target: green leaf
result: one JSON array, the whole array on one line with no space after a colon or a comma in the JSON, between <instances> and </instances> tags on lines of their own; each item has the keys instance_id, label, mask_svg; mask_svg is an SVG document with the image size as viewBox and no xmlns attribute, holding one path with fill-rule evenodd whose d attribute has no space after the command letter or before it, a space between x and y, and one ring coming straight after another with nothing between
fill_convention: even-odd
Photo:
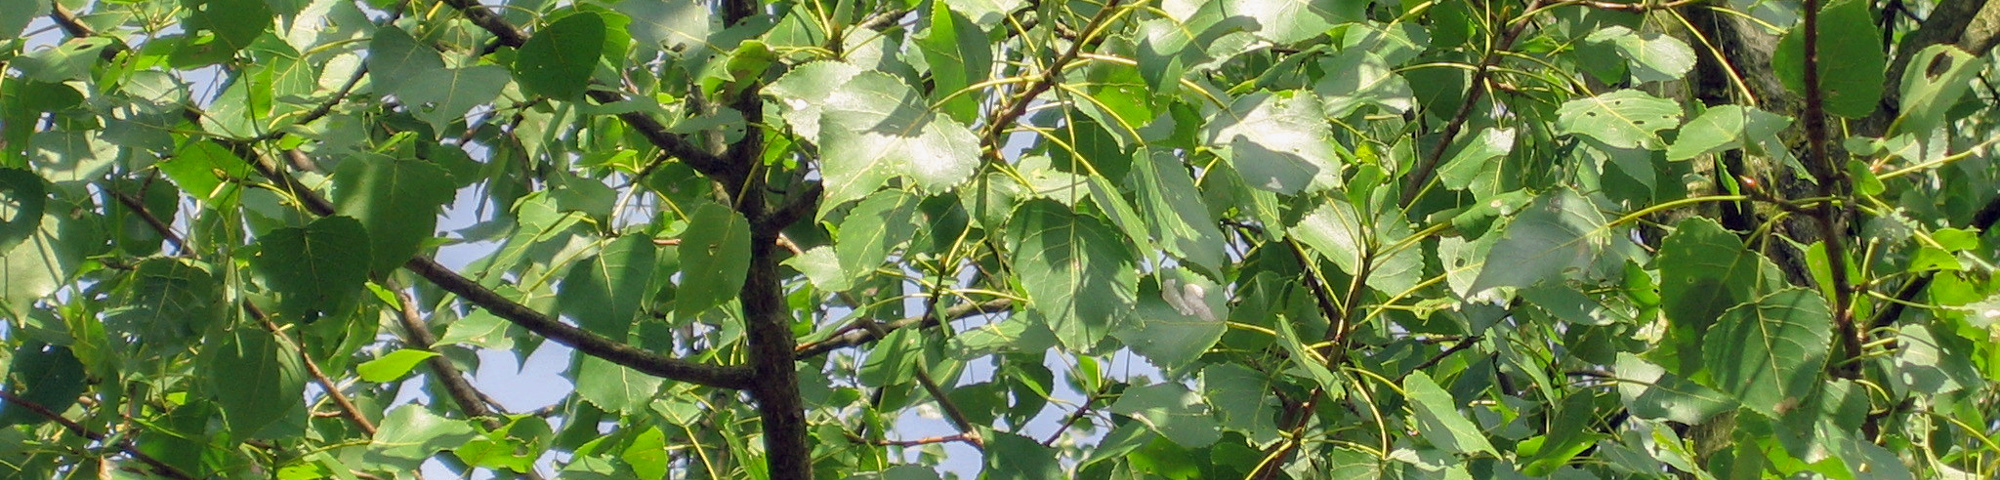
<instances>
[{"instance_id":1,"label":"green leaf","mask_svg":"<svg viewBox=\"0 0 2000 480\"><path fill-rule=\"evenodd\" d=\"M390 412L379 422L380 427L369 447L378 455L409 460L420 460L432 457L439 452L449 450L477 438L477 434L467 420L448 419L432 413L422 404L406 404Z\"/></svg>"},{"instance_id":2,"label":"green leaf","mask_svg":"<svg viewBox=\"0 0 2000 480\"><path fill-rule=\"evenodd\" d=\"M1822 5L1818 28L1818 67L1825 112L1850 118L1867 117L1878 107L1886 81L1886 56L1882 44L1882 33L1875 23L1870 0L1833 0ZM1803 65L1804 29L1801 23L1781 37L1770 61L1777 77L1788 90L1804 95Z\"/></svg>"},{"instance_id":3,"label":"green leaf","mask_svg":"<svg viewBox=\"0 0 2000 480\"><path fill-rule=\"evenodd\" d=\"M1775 267L1756 252L1746 249L1737 235L1724 229L1715 221L1703 218L1690 218L1679 223L1672 234L1663 241L1657 262L1660 278L1660 295L1665 317L1672 325L1674 334L1683 340L1680 344L1693 347L1723 311L1752 300L1761 294L1758 287L1766 280L1765 275L1776 275ZM1679 369L1688 373L1692 369Z\"/></svg>"},{"instance_id":4,"label":"green leaf","mask_svg":"<svg viewBox=\"0 0 2000 480\"><path fill-rule=\"evenodd\" d=\"M1440 183L1454 190L1465 190L1472 187L1479 194L1487 193L1474 186L1498 184L1496 177L1502 173L1501 167L1516 144L1518 128L1488 128L1475 135L1468 136L1462 146L1439 168L1437 177Z\"/></svg>"},{"instance_id":5,"label":"green leaf","mask_svg":"<svg viewBox=\"0 0 2000 480\"><path fill-rule=\"evenodd\" d=\"M140 340L139 344L164 352L176 351L198 341L211 326L224 319L226 303L218 300L225 298L219 282L207 269L172 258L153 258L141 262L132 271L126 288L117 299L129 308L108 313L105 323L107 330L131 335Z\"/></svg>"},{"instance_id":6,"label":"green leaf","mask_svg":"<svg viewBox=\"0 0 2000 480\"><path fill-rule=\"evenodd\" d=\"M750 253L750 227L747 221L735 211L723 205L710 203L698 208L689 219L690 226L678 248L681 261L681 281L675 308L675 315L681 318L692 318L701 312L737 296L746 278Z\"/></svg>"},{"instance_id":7,"label":"green leaf","mask_svg":"<svg viewBox=\"0 0 2000 480\"><path fill-rule=\"evenodd\" d=\"M1774 418L1799 405L1821 382L1832 330L1832 315L1823 299L1813 290L1794 288L1781 291L1724 312L1703 339L1702 356L1710 375L1708 385L1737 398L1744 406Z\"/></svg>"},{"instance_id":8,"label":"green leaf","mask_svg":"<svg viewBox=\"0 0 2000 480\"><path fill-rule=\"evenodd\" d=\"M1406 249L1384 256L1384 240L1393 242L1410 233L1407 222L1393 212L1383 212L1368 220L1351 203L1335 198L1324 202L1288 230L1290 235L1310 247L1310 251L1331 261L1348 275L1369 274L1365 283L1380 290L1395 293L1414 285L1422 260L1420 250Z\"/></svg>"},{"instance_id":9,"label":"green leaf","mask_svg":"<svg viewBox=\"0 0 2000 480\"><path fill-rule=\"evenodd\" d=\"M1236 363L1220 363L1204 367L1200 375L1204 393L1219 418L1220 427L1226 430L1241 433L1256 444L1266 444L1280 437L1276 422L1280 406L1271 394L1275 381L1270 375Z\"/></svg>"},{"instance_id":10,"label":"green leaf","mask_svg":"<svg viewBox=\"0 0 2000 480\"><path fill-rule=\"evenodd\" d=\"M1722 105L1710 109L1681 128L1675 142L1667 150L1667 159L1676 161L1689 159L1702 155L1740 148L1750 145L1762 145L1776 139L1778 134L1791 124L1792 118L1763 111L1753 106L1731 105Z\"/></svg>"},{"instance_id":11,"label":"green leaf","mask_svg":"<svg viewBox=\"0 0 2000 480\"><path fill-rule=\"evenodd\" d=\"M1129 388L1109 407L1112 413L1127 416L1164 436L1175 443L1187 448L1201 448L1215 443L1222 436L1218 425L1200 396L1191 391L1184 385L1169 382Z\"/></svg>"},{"instance_id":12,"label":"green leaf","mask_svg":"<svg viewBox=\"0 0 2000 480\"><path fill-rule=\"evenodd\" d=\"M9 66L20 71L25 78L39 82L60 83L72 80L81 80L89 76L93 67L100 59L100 52L115 41L100 37L71 38L54 47L38 50L10 59Z\"/></svg>"},{"instance_id":13,"label":"green leaf","mask_svg":"<svg viewBox=\"0 0 2000 480\"><path fill-rule=\"evenodd\" d=\"M404 85L416 85L415 78L435 71L444 70L445 65L439 53L434 49L420 43L408 33L399 28L383 28L376 31L369 43L365 64L368 70L370 81L382 91L393 93L400 92Z\"/></svg>"},{"instance_id":14,"label":"green leaf","mask_svg":"<svg viewBox=\"0 0 2000 480\"><path fill-rule=\"evenodd\" d=\"M593 12L578 12L561 18L539 30L522 46L512 67L524 92L560 100L574 100L584 93L603 51L606 35L606 26L603 16Z\"/></svg>"},{"instance_id":15,"label":"green leaf","mask_svg":"<svg viewBox=\"0 0 2000 480\"><path fill-rule=\"evenodd\" d=\"M987 440L983 478L993 480L1033 480L1059 478L1065 477L1055 451L1032 439L1008 432L989 431L981 433Z\"/></svg>"},{"instance_id":16,"label":"green leaf","mask_svg":"<svg viewBox=\"0 0 2000 480\"><path fill-rule=\"evenodd\" d=\"M212 335L203 347L200 362L205 395L219 406L230 431L238 438L248 438L265 426L288 417L304 418L305 375L297 354L270 333L257 328L240 328L217 339Z\"/></svg>"},{"instance_id":17,"label":"green leaf","mask_svg":"<svg viewBox=\"0 0 2000 480\"><path fill-rule=\"evenodd\" d=\"M36 404L58 413L67 411L88 388L85 367L68 347L48 345L38 341L23 341L10 355L4 390L19 399ZM33 413L15 402L0 402L0 426L37 425L49 421L46 417Z\"/></svg>"},{"instance_id":18,"label":"green leaf","mask_svg":"<svg viewBox=\"0 0 2000 480\"><path fill-rule=\"evenodd\" d=\"M161 171L184 191L218 211L234 210L240 197L241 183L255 176L255 172L248 163L220 144L209 141L192 141L184 145L174 157L156 164Z\"/></svg>"},{"instance_id":19,"label":"green leaf","mask_svg":"<svg viewBox=\"0 0 2000 480\"><path fill-rule=\"evenodd\" d=\"M892 251L910 240L919 228L916 222L918 198L900 190L890 189L876 192L860 202L848 213L835 236L835 247L841 271L848 277L857 279L871 277Z\"/></svg>"},{"instance_id":20,"label":"green leaf","mask_svg":"<svg viewBox=\"0 0 2000 480\"><path fill-rule=\"evenodd\" d=\"M583 356L575 380L577 393L579 397L609 412L635 413L644 411L665 382L664 378L645 374L594 356Z\"/></svg>"},{"instance_id":21,"label":"green leaf","mask_svg":"<svg viewBox=\"0 0 2000 480\"><path fill-rule=\"evenodd\" d=\"M1669 373L1665 369L1626 352L1619 352L1614 369L1619 380L1618 387L1622 402L1635 417L1650 419L1664 419L1691 425L1703 423L1718 414L1736 409L1738 404L1735 399L1704 386Z\"/></svg>"},{"instance_id":22,"label":"green leaf","mask_svg":"<svg viewBox=\"0 0 2000 480\"><path fill-rule=\"evenodd\" d=\"M5 307L0 316L23 319L35 301L56 292L86 261L80 247L89 245L89 235L72 225L82 222L78 219L66 219L54 212L46 212L36 234L11 248L0 259L0 305Z\"/></svg>"},{"instance_id":23,"label":"green leaf","mask_svg":"<svg viewBox=\"0 0 2000 480\"><path fill-rule=\"evenodd\" d=\"M1227 110L1218 111L1210 117L1203 131L1204 141L1231 164L1250 186L1288 195L1303 191L1340 187L1341 167L1330 140L1332 133L1317 95L1304 91L1260 92L1244 96L1234 101Z\"/></svg>"},{"instance_id":24,"label":"green leaf","mask_svg":"<svg viewBox=\"0 0 2000 480\"><path fill-rule=\"evenodd\" d=\"M1134 352L1144 356L1157 366L1170 370L1191 364L1219 340L1227 329L1224 319L1228 318L1227 295L1223 288L1199 276L1178 268L1159 271L1155 276L1158 280L1142 282L1138 294L1137 315L1113 334Z\"/></svg>"},{"instance_id":25,"label":"green leaf","mask_svg":"<svg viewBox=\"0 0 2000 480\"><path fill-rule=\"evenodd\" d=\"M1627 89L1589 98L1573 100L1563 103L1559 110L1556 125L1559 132L1586 136L1615 148L1661 149L1663 141L1657 132L1678 126L1682 112L1680 105L1671 100L1662 99L1640 91Z\"/></svg>"},{"instance_id":26,"label":"green leaf","mask_svg":"<svg viewBox=\"0 0 2000 480\"><path fill-rule=\"evenodd\" d=\"M1678 80L1685 76L1696 64L1696 55L1692 48L1678 38L1657 32L1636 32L1625 26L1612 26L1591 33L1585 38L1585 42L1609 44L1629 65L1631 75L1640 82L1656 82Z\"/></svg>"},{"instance_id":27,"label":"green leaf","mask_svg":"<svg viewBox=\"0 0 2000 480\"><path fill-rule=\"evenodd\" d=\"M894 177L905 177L927 192L942 192L968 179L980 161L979 141L969 129L930 110L927 101L897 78L886 73L863 70L849 63L825 61L799 66L763 90L779 100L787 125L820 147L825 190L820 209L821 216L843 203L866 196Z\"/></svg>"},{"instance_id":28,"label":"green leaf","mask_svg":"<svg viewBox=\"0 0 2000 480\"><path fill-rule=\"evenodd\" d=\"M454 187L448 173L436 165L420 160L401 160L381 154L362 153L340 163L333 173L335 192L333 200L338 214L358 219L366 231L371 270L380 273L392 272L420 251L423 241L435 236L436 219L440 208L454 200Z\"/></svg>"},{"instance_id":29,"label":"green leaf","mask_svg":"<svg viewBox=\"0 0 2000 480\"><path fill-rule=\"evenodd\" d=\"M959 11L951 10L945 0L935 0L929 28L915 39L931 72L933 99L942 100L941 108L954 120L968 124L978 120L981 97L978 91L960 91L989 78L993 67L992 45L985 31Z\"/></svg>"},{"instance_id":30,"label":"green leaf","mask_svg":"<svg viewBox=\"0 0 2000 480\"><path fill-rule=\"evenodd\" d=\"M37 0L0 0L0 38L18 38L22 32L35 18L47 15L51 3Z\"/></svg>"},{"instance_id":31,"label":"green leaf","mask_svg":"<svg viewBox=\"0 0 2000 480\"><path fill-rule=\"evenodd\" d=\"M261 248L251 260L252 265L263 275L269 288L281 294L280 311L308 323L326 314L335 314L350 306L359 296L367 279L371 258L368 248L370 241L362 223L346 216L328 216L303 226L277 229L261 237L257 243Z\"/></svg>"},{"instance_id":32,"label":"green leaf","mask_svg":"<svg viewBox=\"0 0 2000 480\"><path fill-rule=\"evenodd\" d=\"M45 180L30 171L8 168L0 170L0 218L5 218L5 222L0 222L0 251L8 251L30 238L39 230L46 210L48 196Z\"/></svg>"},{"instance_id":33,"label":"green leaf","mask_svg":"<svg viewBox=\"0 0 2000 480\"><path fill-rule=\"evenodd\" d=\"M878 388L900 385L908 385L914 378L917 368L924 362L923 349L924 340L916 333L912 333L906 328L891 333L876 343L876 347L869 352L857 371L857 380L864 386Z\"/></svg>"},{"instance_id":34,"label":"green leaf","mask_svg":"<svg viewBox=\"0 0 2000 480\"><path fill-rule=\"evenodd\" d=\"M1127 183L1134 191L1138 209L1152 235L1160 240L1167 252L1207 272L1223 272L1226 262L1224 237L1208 207L1203 201L1186 166L1178 157L1168 150L1142 146L1134 156L1133 170L1127 174Z\"/></svg>"},{"instance_id":35,"label":"green leaf","mask_svg":"<svg viewBox=\"0 0 2000 480\"><path fill-rule=\"evenodd\" d=\"M1327 116L1334 118L1346 117L1364 105L1377 106L1388 112L1401 113L1410 110L1415 104L1414 94L1407 80L1395 72L1383 58L1374 52L1357 48L1350 48L1320 61L1318 68L1326 74L1313 84L1312 90L1323 97Z\"/></svg>"},{"instance_id":36,"label":"green leaf","mask_svg":"<svg viewBox=\"0 0 2000 480\"><path fill-rule=\"evenodd\" d=\"M225 46L232 52L246 48L256 39L272 27L275 18L265 0L182 0L183 5L191 11L185 26L191 30L206 29L215 35L216 41Z\"/></svg>"},{"instance_id":37,"label":"green leaf","mask_svg":"<svg viewBox=\"0 0 2000 480\"><path fill-rule=\"evenodd\" d=\"M1258 36L1277 44L1286 45L1295 43L1325 34L1334 24L1365 19L1365 11L1371 2L1364 0L1225 0L1220 6L1224 17L1247 17L1256 23Z\"/></svg>"},{"instance_id":38,"label":"green leaf","mask_svg":"<svg viewBox=\"0 0 2000 480\"><path fill-rule=\"evenodd\" d=\"M476 107L486 104L499 96L511 77L505 68L494 65L479 65L470 67L453 69L432 69L421 72L398 90L397 94L417 118L430 124L435 131L445 132L450 125L464 120L465 115Z\"/></svg>"},{"instance_id":39,"label":"green leaf","mask_svg":"<svg viewBox=\"0 0 2000 480\"><path fill-rule=\"evenodd\" d=\"M642 479L664 479L669 472L671 459L669 447L664 434L657 426L648 428L636 436L631 443L620 454L619 458L632 466L634 472Z\"/></svg>"},{"instance_id":40,"label":"green leaf","mask_svg":"<svg viewBox=\"0 0 2000 480\"><path fill-rule=\"evenodd\" d=\"M651 50L663 49L674 51L703 46L713 32L721 29L719 19L701 2L690 0L625 0L618 3L612 8L632 19L626 28L634 41L644 48Z\"/></svg>"},{"instance_id":41,"label":"green leaf","mask_svg":"<svg viewBox=\"0 0 2000 480\"><path fill-rule=\"evenodd\" d=\"M1590 265L1612 241L1604 218L1588 200L1571 190L1564 189L1542 195L1508 224L1501 239L1494 245L1486 256L1489 268L1483 268L1467 292L1476 294L1495 287L1528 287ZM1495 259L1503 260L1506 264L1494 264Z\"/></svg>"},{"instance_id":42,"label":"green leaf","mask_svg":"<svg viewBox=\"0 0 2000 480\"><path fill-rule=\"evenodd\" d=\"M1131 316L1137 295L1136 262L1123 237L1099 218L1076 214L1060 204L1049 200L1033 200L1017 208L1008 229L1009 238L1018 239L1012 247L1014 268L1028 300L1028 316L1048 326L1066 348L1077 351L1091 351L1115 326Z\"/></svg>"},{"instance_id":43,"label":"green leaf","mask_svg":"<svg viewBox=\"0 0 2000 480\"><path fill-rule=\"evenodd\" d=\"M658 267L657 249L651 238L644 235L628 234L609 242L595 255L584 260L570 269L556 295L558 310L585 329L613 339L624 339L638 319L643 304L654 295L653 280Z\"/></svg>"},{"instance_id":44,"label":"green leaf","mask_svg":"<svg viewBox=\"0 0 2000 480\"><path fill-rule=\"evenodd\" d=\"M1408 396L1418 423L1418 431L1434 445L1446 450L1462 454L1481 452L1498 455L1496 450L1477 426L1459 412L1460 404L1425 372L1417 371L1409 374L1402 382L1402 388Z\"/></svg>"},{"instance_id":45,"label":"green leaf","mask_svg":"<svg viewBox=\"0 0 2000 480\"><path fill-rule=\"evenodd\" d=\"M1898 380L1907 383L1912 391L1928 395L1940 395L1988 384L1973 368L1971 355L1965 354L1955 338L1933 336L1929 328L1923 325L1904 325L1898 330L1897 345L1902 347L1896 356L1895 366L1899 373Z\"/></svg>"},{"instance_id":46,"label":"green leaf","mask_svg":"<svg viewBox=\"0 0 2000 480\"><path fill-rule=\"evenodd\" d=\"M355 368L362 381L381 383L395 381L401 379L411 371L420 363L430 358L440 356L436 352L412 349L399 349L379 358L362 363Z\"/></svg>"},{"instance_id":47,"label":"green leaf","mask_svg":"<svg viewBox=\"0 0 2000 480\"><path fill-rule=\"evenodd\" d=\"M1969 89L1972 81L1984 68L1984 61L1948 43L1928 46L1911 58L1901 83L1901 116L1897 123L1897 132L1918 133L1933 132Z\"/></svg>"}]
</instances>

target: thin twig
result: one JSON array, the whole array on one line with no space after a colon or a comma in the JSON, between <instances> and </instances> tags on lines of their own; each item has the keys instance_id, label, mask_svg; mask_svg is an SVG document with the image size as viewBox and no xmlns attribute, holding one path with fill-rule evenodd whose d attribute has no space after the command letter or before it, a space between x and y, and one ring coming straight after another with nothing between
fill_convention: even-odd
<instances>
[{"instance_id":1,"label":"thin twig","mask_svg":"<svg viewBox=\"0 0 2000 480\"><path fill-rule=\"evenodd\" d=\"M1528 4L1522 16L1514 19L1507 30L1487 53L1472 77L1466 96L1443 130L1437 144L1416 168L1406 184L1398 204L1403 207L1408 207L1424 189L1458 134L1463 128L1472 110L1486 93L1484 85L1502 56L1502 52L1510 48L1513 43L1525 30L1529 23L1529 15L1541 10L1543 0L1534 0Z\"/></svg>"},{"instance_id":2,"label":"thin twig","mask_svg":"<svg viewBox=\"0 0 2000 480\"><path fill-rule=\"evenodd\" d=\"M17 405L39 416L61 425L76 435L95 441L102 441L106 439L106 435L93 431L78 423L68 419L40 404L20 398L5 390L0 390L0 400ZM121 452L151 467L155 474L179 480L192 480L196 477L151 456L138 449L132 442L129 436L122 436L115 444Z\"/></svg>"},{"instance_id":3,"label":"thin twig","mask_svg":"<svg viewBox=\"0 0 2000 480\"><path fill-rule=\"evenodd\" d=\"M377 430L376 426L364 416L360 410L347 396L338 384L328 377L308 353L303 344L291 338L285 331L272 321L263 310L253 303L244 300L242 305L252 318L258 321L263 328L279 339L296 353L310 376L318 383L339 409L339 415L346 419L369 437L373 437Z\"/></svg>"},{"instance_id":4,"label":"thin twig","mask_svg":"<svg viewBox=\"0 0 2000 480\"><path fill-rule=\"evenodd\" d=\"M982 138L982 144L991 159L998 161L1002 158L1000 150L1005 132L1018 118L1024 114L1035 97L1051 88L1061 77L1064 66L1077 58L1084 47L1093 38L1083 37L1071 42L1067 50L1045 69L1042 76L1013 98L998 110L999 114L988 124ZM1094 33L1114 14L1122 0L1108 0L1084 28L1085 36Z\"/></svg>"},{"instance_id":5,"label":"thin twig","mask_svg":"<svg viewBox=\"0 0 2000 480\"><path fill-rule=\"evenodd\" d=\"M942 310L938 316L914 316L887 322L876 323L873 328L858 328L838 333L824 340L801 344L796 349L797 357L802 359L827 353L833 350L865 344L875 341L899 329L914 326L921 328L938 325L939 318L954 320L975 316L999 313L1011 310L1014 305L1011 299L997 299L979 303L962 304ZM872 320L862 319L866 322L875 322Z\"/></svg>"}]
</instances>

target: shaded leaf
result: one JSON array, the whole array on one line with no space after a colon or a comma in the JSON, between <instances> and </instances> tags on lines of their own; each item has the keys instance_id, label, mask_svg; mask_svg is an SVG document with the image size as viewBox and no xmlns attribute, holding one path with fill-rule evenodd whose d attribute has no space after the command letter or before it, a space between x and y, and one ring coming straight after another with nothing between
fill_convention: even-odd
<instances>
[{"instance_id":1,"label":"shaded leaf","mask_svg":"<svg viewBox=\"0 0 2000 480\"><path fill-rule=\"evenodd\" d=\"M424 240L434 237L438 210L453 200L454 188L448 173L436 165L420 160L402 160L380 154L364 153L341 162L333 174L335 193L333 200L338 213L358 220L367 232L370 270L382 273L392 272L419 252Z\"/></svg>"},{"instance_id":2,"label":"shaded leaf","mask_svg":"<svg viewBox=\"0 0 2000 480\"><path fill-rule=\"evenodd\" d=\"M1402 388L1408 395L1417 420L1419 432L1434 445L1456 453L1467 454L1478 452L1497 454L1495 449L1478 427L1459 412L1460 404L1424 372L1416 371L1404 378Z\"/></svg>"},{"instance_id":3,"label":"shaded leaf","mask_svg":"<svg viewBox=\"0 0 2000 480\"><path fill-rule=\"evenodd\" d=\"M1317 95L1304 91L1260 92L1244 96L1234 101L1227 110L1217 111L1202 130L1204 140L1231 164L1250 186L1287 195L1307 190L1338 187L1341 182L1339 161L1330 142L1331 132Z\"/></svg>"},{"instance_id":4,"label":"shaded leaf","mask_svg":"<svg viewBox=\"0 0 2000 480\"><path fill-rule=\"evenodd\" d=\"M1886 54L1881 43L1882 33L1875 23L1870 0L1833 0L1823 4L1819 18L1818 46L1819 78L1826 112L1850 118L1867 117L1878 107L1886 81ZM1803 65L1804 28L1802 22L1781 37L1770 61L1777 77L1788 90L1804 95Z\"/></svg>"},{"instance_id":5,"label":"shaded leaf","mask_svg":"<svg viewBox=\"0 0 2000 480\"><path fill-rule=\"evenodd\" d=\"M1132 314L1137 292L1136 261L1122 237L1098 218L1080 215L1053 201L1035 200L1018 207L1007 233L1019 243L1013 247L1014 268L1027 295L1030 317L1049 326L1066 348L1078 351L1089 351L1117 325Z\"/></svg>"},{"instance_id":6,"label":"shaded leaf","mask_svg":"<svg viewBox=\"0 0 2000 480\"><path fill-rule=\"evenodd\" d=\"M1199 448L1215 443L1221 436L1218 425L1200 396L1179 383L1160 383L1126 389L1118 399L1109 406L1113 414L1126 415L1156 431L1175 443L1188 448Z\"/></svg>"},{"instance_id":7,"label":"shaded leaf","mask_svg":"<svg viewBox=\"0 0 2000 480\"><path fill-rule=\"evenodd\" d=\"M202 346L201 367L206 374L202 377L205 395L220 407L224 419L237 438L247 438L265 426L288 417L304 417L305 373L296 353L269 332L253 328L240 328L218 339L211 336L208 343Z\"/></svg>"},{"instance_id":8,"label":"shaded leaf","mask_svg":"<svg viewBox=\"0 0 2000 480\"><path fill-rule=\"evenodd\" d=\"M709 203L701 206L692 214L689 221L690 227L683 235L678 249L681 261L681 281L675 308L675 315L681 318L692 318L703 311L736 297L745 281L749 265L750 241L750 225L740 214L724 205Z\"/></svg>"},{"instance_id":9,"label":"shaded leaf","mask_svg":"<svg viewBox=\"0 0 2000 480\"><path fill-rule=\"evenodd\" d=\"M575 378L576 390L579 397L607 411L631 413L644 411L665 382L663 378L645 374L594 356L584 356L580 361L580 366Z\"/></svg>"},{"instance_id":10,"label":"shaded leaf","mask_svg":"<svg viewBox=\"0 0 2000 480\"><path fill-rule=\"evenodd\" d=\"M1587 136L1612 147L1629 149L1634 148L1657 149L1664 147L1659 131L1679 126L1681 109L1677 102L1656 97L1640 91L1627 89L1593 97L1564 102L1558 111L1557 128L1560 132Z\"/></svg>"},{"instance_id":11,"label":"shaded leaf","mask_svg":"<svg viewBox=\"0 0 2000 480\"><path fill-rule=\"evenodd\" d=\"M1774 418L1799 405L1821 382L1832 330L1832 315L1823 299L1812 290L1794 288L1781 291L1724 312L1704 338L1702 349L1703 361L1710 374L1708 384L1739 399L1747 407Z\"/></svg>"},{"instance_id":12,"label":"shaded leaf","mask_svg":"<svg viewBox=\"0 0 2000 480\"><path fill-rule=\"evenodd\" d=\"M324 315L342 311L358 299L368 274L371 257L368 248L370 241L362 224L351 217L329 216L314 221L303 227L290 227L274 230L257 241L261 248L251 262L262 275L271 289L282 294L280 305L281 311L303 321L311 322Z\"/></svg>"},{"instance_id":13,"label":"shaded leaf","mask_svg":"<svg viewBox=\"0 0 2000 480\"><path fill-rule=\"evenodd\" d=\"M1503 236L1485 256L1487 265L1468 289L1473 295L1495 287L1527 287L1585 267L1592 263L1611 241L1605 220L1593 204L1573 191L1564 189L1544 194L1506 226Z\"/></svg>"},{"instance_id":14,"label":"shaded leaf","mask_svg":"<svg viewBox=\"0 0 2000 480\"><path fill-rule=\"evenodd\" d=\"M649 236L628 234L608 243L595 255L581 261L570 270L557 293L558 310L585 329L613 339L624 339L638 318L645 301L653 296L654 275L658 269L657 248Z\"/></svg>"},{"instance_id":15,"label":"shaded leaf","mask_svg":"<svg viewBox=\"0 0 2000 480\"><path fill-rule=\"evenodd\" d=\"M545 96L560 100L574 99L582 95L602 54L606 39L606 25L603 16L590 12L579 12L564 17L535 32L520 49L512 67L523 90L531 94Z\"/></svg>"}]
</instances>

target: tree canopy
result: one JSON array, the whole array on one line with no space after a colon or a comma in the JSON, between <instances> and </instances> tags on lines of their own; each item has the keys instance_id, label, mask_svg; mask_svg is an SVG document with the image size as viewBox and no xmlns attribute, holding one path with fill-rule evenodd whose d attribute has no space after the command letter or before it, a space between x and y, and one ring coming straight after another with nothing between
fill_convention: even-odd
<instances>
[{"instance_id":1,"label":"tree canopy","mask_svg":"<svg viewBox=\"0 0 2000 480\"><path fill-rule=\"evenodd\" d=\"M1991 55L2000 38L2000 1L1933 0L0 0L0 475L12 478L558 478L1458 478L1992 478L2000 473L2000 235L1999 113ZM569 385L497 385L470 374L490 365L515 369L534 352L556 352ZM505 388L547 390L561 399L540 410L508 410L493 395Z\"/></svg>"}]
</instances>

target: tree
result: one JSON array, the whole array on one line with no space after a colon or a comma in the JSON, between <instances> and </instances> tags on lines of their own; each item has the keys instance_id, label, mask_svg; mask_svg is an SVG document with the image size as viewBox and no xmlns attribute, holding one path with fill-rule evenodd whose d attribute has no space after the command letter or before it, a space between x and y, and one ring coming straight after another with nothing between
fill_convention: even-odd
<instances>
[{"instance_id":1,"label":"tree","mask_svg":"<svg viewBox=\"0 0 2000 480\"><path fill-rule=\"evenodd\" d=\"M382 0L0 0L0 208L1 470L16 478L405 478L436 470L527 478L937 478L940 464L992 478L1897 478L1989 478L2000 471L2000 282L1994 275L2000 172L1990 150L2000 133L1989 59L2000 34L2000 3L1983 0L1401 0L748 0L416 1ZM544 411L504 411L468 373L503 352L518 361L550 342L570 348L568 396ZM925 421L950 427L948 435L912 435Z\"/></svg>"}]
</instances>

